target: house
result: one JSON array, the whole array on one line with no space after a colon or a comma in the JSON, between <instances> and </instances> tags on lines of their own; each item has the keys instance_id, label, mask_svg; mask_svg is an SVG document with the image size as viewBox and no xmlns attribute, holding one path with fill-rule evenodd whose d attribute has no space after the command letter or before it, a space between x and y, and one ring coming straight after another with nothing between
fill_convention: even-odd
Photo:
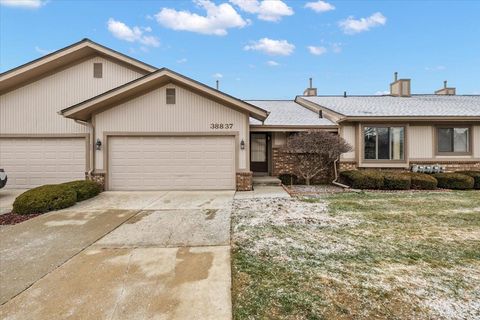
<instances>
[{"instance_id":1,"label":"house","mask_svg":"<svg viewBox=\"0 0 480 320\"><path fill-rule=\"evenodd\" d=\"M158 69L89 40L84 40L26 64L0 74L0 168L5 168L9 176L8 188L29 188L44 184L87 178L98 181L108 190L159 190L252 189L252 174L275 175L288 172L293 164L280 152L289 134L303 130L320 129L339 134L355 147L353 152L343 155L340 164L341 168L368 167L408 169L413 163L440 163L452 168L480 168L480 96L455 96L453 88L445 88L431 96L410 96L410 81L402 79L393 82L391 96L359 97L321 97L311 85L303 95L289 101L260 100L243 101L166 68Z\"/></svg>"}]
</instances>

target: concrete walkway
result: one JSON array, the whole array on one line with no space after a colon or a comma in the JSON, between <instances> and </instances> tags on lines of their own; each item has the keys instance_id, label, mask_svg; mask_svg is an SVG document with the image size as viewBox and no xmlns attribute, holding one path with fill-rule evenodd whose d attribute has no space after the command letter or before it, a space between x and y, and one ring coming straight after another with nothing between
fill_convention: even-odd
<instances>
[{"instance_id":1,"label":"concrete walkway","mask_svg":"<svg viewBox=\"0 0 480 320\"><path fill-rule=\"evenodd\" d=\"M26 190L22 189L0 189L0 214L8 213L11 212L15 198Z\"/></svg>"},{"instance_id":2,"label":"concrete walkway","mask_svg":"<svg viewBox=\"0 0 480 320\"><path fill-rule=\"evenodd\" d=\"M234 192L213 192L105 192L96 198L79 204L69 209L48 214L9 228L7 234L1 234L0 248L8 252L8 265L2 264L2 269L8 270L1 276L6 288L15 287L3 298L9 300L0 307L0 319L61 319L65 318L86 319L231 319L231 300L230 249L229 244L230 210ZM14 286L17 270L24 262L22 258L31 253L37 254L28 261L23 272L28 279ZM101 235L87 235L91 229L101 229ZM36 264L45 265L37 270Z\"/></svg>"},{"instance_id":3,"label":"concrete walkway","mask_svg":"<svg viewBox=\"0 0 480 320\"><path fill-rule=\"evenodd\" d=\"M235 193L235 200L249 199L264 198L290 198L290 196L285 190L282 186L264 186L259 185L255 186L253 191L239 192Z\"/></svg>"}]
</instances>

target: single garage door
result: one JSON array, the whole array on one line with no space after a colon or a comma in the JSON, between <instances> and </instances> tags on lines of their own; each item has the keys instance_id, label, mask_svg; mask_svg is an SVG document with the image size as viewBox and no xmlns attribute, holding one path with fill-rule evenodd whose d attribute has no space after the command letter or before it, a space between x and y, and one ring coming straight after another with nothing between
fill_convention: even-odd
<instances>
[{"instance_id":1,"label":"single garage door","mask_svg":"<svg viewBox=\"0 0 480 320\"><path fill-rule=\"evenodd\" d=\"M196 190L219 189L235 189L235 140L233 136L197 136L191 137L176 136L172 137L110 137L108 141L109 147L109 190Z\"/></svg>"},{"instance_id":2,"label":"single garage door","mask_svg":"<svg viewBox=\"0 0 480 320\"><path fill-rule=\"evenodd\" d=\"M75 180L84 179L86 166L86 142L85 138L0 138L0 168L4 168L8 176L8 180L6 188L15 188L22 189L35 187L41 185L58 183Z\"/></svg>"}]
</instances>

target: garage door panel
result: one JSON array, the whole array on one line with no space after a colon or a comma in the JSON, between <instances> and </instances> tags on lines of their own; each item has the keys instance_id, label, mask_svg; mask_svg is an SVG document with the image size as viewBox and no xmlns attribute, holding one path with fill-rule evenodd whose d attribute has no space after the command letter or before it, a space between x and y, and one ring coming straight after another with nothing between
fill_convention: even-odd
<instances>
[{"instance_id":1,"label":"garage door panel","mask_svg":"<svg viewBox=\"0 0 480 320\"><path fill-rule=\"evenodd\" d=\"M86 164L86 151L84 138L0 138L0 168L4 168L8 176L7 188L30 188L45 184L51 184L64 182L73 180L84 179L84 175Z\"/></svg>"},{"instance_id":2,"label":"garage door panel","mask_svg":"<svg viewBox=\"0 0 480 320\"><path fill-rule=\"evenodd\" d=\"M177 137L109 137L109 188L113 190L158 190L181 189L233 189L235 185L235 141L233 136L220 136L190 137L181 136Z\"/></svg>"}]
</instances>

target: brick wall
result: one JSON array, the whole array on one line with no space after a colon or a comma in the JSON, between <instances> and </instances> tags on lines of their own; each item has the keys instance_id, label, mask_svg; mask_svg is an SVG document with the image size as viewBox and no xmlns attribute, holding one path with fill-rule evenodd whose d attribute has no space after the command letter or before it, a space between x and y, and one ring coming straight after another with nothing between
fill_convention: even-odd
<instances>
[{"instance_id":1,"label":"brick wall","mask_svg":"<svg viewBox=\"0 0 480 320\"><path fill-rule=\"evenodd\" d=\"M237 172L236 175L236 190L239 191L249 191L253 190L253 174L250 170L245 172Z\"/></svg>"},{"instance_id":2,"label":"brick wall","mask_svg":"<svg viewBox=\"0 0 480 320\"><path fill-rule=\"evenodd\" d=\"M97 173L93 172L89 178L88 173L85 174L86 178L86 180L91 180L95 182L101 186L102 191L105 191L105 173Z\"/></svg>"},{"instance_id":3,"label":"brick wall","mask_svg":"<svg viewBox=\"0 0 480 320\"><path fill-rule=\"evenodd\" d=\"M480 170L480 161L412 161L409 166L415 165L428 166L439 165L446 168L446 172L460 171L465 170ZM341 171L348 170L353 170L357 168L356 162L340 162L339 166ZM370 169L393 170L399 170L408 171L407 169L401 168L359 168L362 169Z\"/></svg>"},{"instance_id":4,"label":"brick wall","mask_svg":"<svg viewBox=\"0 0 480 320\"><path fill-rule=\"evenodd\" d=\"M294 170L295 163L291 155L286 153L282 152L280 148L272 148L272 175L277 177L282 174L293 174ZM315 184L324 183L330 183L334 178L334 172L333 165L331 169L327 175L320 175L312 179L311 183Z\"/></svg>"}]
</instances>

